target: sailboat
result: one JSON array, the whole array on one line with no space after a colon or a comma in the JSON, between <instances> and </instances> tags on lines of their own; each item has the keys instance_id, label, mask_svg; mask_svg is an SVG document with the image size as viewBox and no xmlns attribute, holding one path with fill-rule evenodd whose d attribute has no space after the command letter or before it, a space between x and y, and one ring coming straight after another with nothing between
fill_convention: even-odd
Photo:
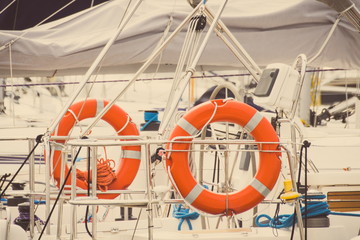
<instances>
[{"instance_id":1,"label":"sailboat","mask_svg":"<svg viewBox=\"0 0 360 240\"><path fill-rule=\"evenodd\" d=\"M329 108L327 117L317 114L319 121L311 123L310 106L311 73L316 72L358 68L357 46L359 39L356 23L358 2L336 5L336 11L323 3L308 0L289 3L280 0L269 3L262 1L236 1L175 3L156 1L111 1L56 21L23 31L3 31L0 36L0 74L5 78L20 76L56 76L84 74L81 80L58 112L38 136L18 139L4 137L3 141L22 140L29 141L28 168L28 184L24 189L8 191L8 187L15 178L3 185L2 195L7 197L6 217L1 221L2 239L82 239L273 239L357 239L359 231L359 176L357 164L359 131L356 127L349 128L356 114L345 114L346 128L334 118L335 114L347 110L350 106L344 101L344 107ZM164 85L155 74L174 71L163 108L152 107L151 111L144 111L144 122L140 132L134 117L134 104L123 100L125 93L131 93L131 87L140 82L156 82L155 91L163 91ZM80 95L89 82L94 85L98 76L107 73L133 73L111 100L90 98L87 91L81 100ZM193 107L190 100L184 101L185 89L189 89L188 98L193 95L192 81L208 79L206 73L212 69L222 80L204 102ZM43 155L42 191L37 191L34 150L39 146L43 146L39 154ZM244 82L235 85L223 79L242 76ZM147 71L153 75L150 79L139 81L140 76ZM36 206L40 210L35 213L35 200L45 200L45 204ZM107 156L118 151L117 163ZM9 203L20 199L25 201L14 207ZM27 214L24 230L19 227ZM253 101L245 101L245 95L252 97ZM161 122L155 113L161 111ZM19 210L19 217L11 217ZM221 70L231 74L219 74ZM223 90L224 96L216 96ZM355 98L352 107L358 104Z\"/></svg>"}]
</instances>

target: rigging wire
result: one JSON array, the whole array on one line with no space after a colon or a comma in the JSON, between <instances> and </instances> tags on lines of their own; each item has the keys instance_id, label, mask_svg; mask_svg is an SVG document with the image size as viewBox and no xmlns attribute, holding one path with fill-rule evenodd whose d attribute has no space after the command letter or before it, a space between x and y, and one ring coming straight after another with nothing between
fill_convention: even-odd
<instances>
[{"instance_id":1,"label":"rigging wire","mask_svg":"<svg viewBox=\"0 0 360 240\"><path fill-rule=\"evenodd\" d=\"M40 240L49 221L56 205L64 188L65 184L71 173L72 166L73 166L80 152L81 148L82 147L80 147L75 157L71 166L60 189L59 193L55 202L46 221L43 229L39 237L39 240ZM102 63L104 59L102 59L99 65L98 70L95 75L95 79L91 82L91 86L86 95L85 100L79 112L78 116L80 116L84 108L87 97L88 98L91 91L96 81L96 79L101 68L101 63ZM121 19L119 26L120 26L123 21L124 17L126 14L130 5L131 1L132 0L129 0L127 7ZM86 229L88 234L92 237L92 235L89 230L87 224L87 217L85 220ZM69 139L71 134L74 129L72 127L68 135L68 139ZM88 207L86 210L86 217L88 214ZM88 195L90 190L88 185ZM88 171L89 175L90 171Z\"/></svg>"},{"instance_id":2,"label":"rigging wire","mask_svg":"<svg viewBox=\"0 0 360 240\"><path fill-rule=\"evenodd\" d=\"M86 93L85 98L77 116L77 117L74 116L76 120L76 118L81 115L81 114L84 109L85 104L87 99L88 99L91 92L98 76L100 71L102 62L103 62L104 58L103 58L99 64L98 70L94 76L94 80L88 83L92 84L90 86L90 87ZM120 26L123 20L125 15L126 15L129 8L130 4L132 0L129 0L127 7L120 21ZM73 126L68 133L68 137L69 138L65 139L65 142L69 140L71 135L75 128ZM57 161L58 163L61 155L59 155L59 159Z\"/></svg>"},{"instance_id":3,"label":"rigging wire","mask_svg":"<svg viewBox=\"0 0 360 240\"><path fill-rule=\"evenodd\" d=\"M174 16L176 4L176 0L174 0L173 7L169 15L169 20L166 26L164 32L163 30L163 35L154 49L154 52L163 44L166 38L169 33L174 20ZM163 52L161 52L159 56L158 62L155 70L153 74L153 77L149 80L155 80L155 77L158 72L160 68L162 56L163 56Z\"/></svg>"},{"instance_id":4,"label":"rigging wire","mask_svg":"<svg viewBox=\"0 0 360 240\"><path fill-rule=\"evenodd\" d=\"M106 44L94 61L91 66L86 73L83 79L75 91L72 96L63 107L61 111L53 121L50 127L48 128L47 133L52 132L55 128L61 119L66 113L67 110L78 96L84 87L96 68L108 52L111 46L116 40L118 36L122 31L139 6L142 2L142 0L138 0L131 12L127 17L122 19L126 20L119 27ZM85 132L86 133L93 127L115 102L118 99L116 98L110 102L97 116L95 120L93 121ZM123 93L124 92L127 88L123 89ZM81 134L83 136L86 134Z\"/></svg>"},{"instance_id":5,"label":"rigging wire","mask_svg":"<svg viewBox=\"0 0 360 240\"><path fill-rule=\"evenodd\" d=\"M139 214L137 218L135 226L133 232L131 240L133 240L138 227L138 225L142 211L143 208L140 208Z\"/></svg>"},{"instance_id":6,"label":"rigging wire","mask_svg":"<svg viewBox=\"0 0 360 240\"><path fill-rule=\"evenodd\" d=\"M67 174L64 179L64 181L62 184L58 194L56 198L52 208L47 218L40 234L38 240L40 240L42 237L46 228L50 221L50 219L54 211L57 204L60 199L62 193L65 187L66 183L66 182L70 176L71 172L72 172L72 168L75 163L82 148L83 147L79 147L79 148L74 158Z\"/></svg>"},{"instance_id":7,"label":"rigging wire","mask_svg":"<svg viewBox=\"0 0 360 240\"><path fill-rule=\"evenodd\" d=\"M154 52L164 43L166 38L169 33L174 20L174 16L176 4L176 0L175 0L173 4L173 7L169 15L169 20L166 26L162 36L158 43L154 49ZM161 60L163 55L163 52L161 52L159 56L159 59L155 70L153 76L151 80L155 80L154 79L159 70L161 64Z\"/></svg>"},{"instance_id":8,"label":"rigging wire","mask_svg":"<svg viewBox=\"0 0 360 240\"><path fill-rule=\"evenodd\" d=\"M25 83L13 84L14 87L23 86L27 87L38 86L56 86L71 85L75 85L80 83L77 81L68 81L70 82L65 82L33 83ZM215 78L222 77L226 78L235 77L250 76L250 74L246 73L241 73L237 74L228 74L210 75L206 75L204 74L200 76L195 76L191 77L196 79L201 78ZM321 69L307 70L305 71L309 73L313 72L315 73L317 72L321 73L324 72L328 72L343 71L346 69L340 69L337 68L333 69ZM161 80L172 80L175 78L171 77L159 77L155 78L140 78L135 81L142 81ZM112 83L123 82L127 82L130 80L128 79L120 79L118 80L102 80L94 82L96 83ZM0 83L0 87L9 87L13 85L1 84ZM88 81L88 85L89 84L93 83L93 81Z\"/></svg>"},{"instance_id":9,"label":"rigging wire","mask_svg":"<svg viewBox=\"0 0 360 240\"><path fill-rule=\"evenodd\" d=\"M193 59L194 53L197 50L194 45L200 37L199 30L200 32L204 31L201 28L197 29L198 24L200 21L200 16L198 15L192 17L189 23L184 40L177 65L175 70L174 79L169 95L164 113L164 118L170 121L171 117L169 118L172 105L174 105L175 97L180 88L180 86L186 76L187 72L193 69L188 69L184 76L184 71L185 69Z\"/></svg>"},{"instance_id":10,"label":"rigging wire","mask_svg":"<svg viewBox=\"0 0 360 240\"><path fill-rule=\"evenodd\" d=\"M4 8L0 11L0 15L8 8L17 0L14 0L6 6L4 7L6 8Z\"/></svg>"},{"instance_id":11,"label":"rigging wire","mask_svg":"<svg viewBox=\"0 0 360 240\"><path fill-rule=\"evenodd\" d=\"M85 96L85 99L81 108L79 112L78 116L80 116L82 112L85 105L86 100L88 99L93 88L100 71L104 60L106 58L102 58L97 68L97 70L96 74L92 75L94 76L94 80L92 81L91 82L90 88L88 90ZM121 25L128 11L130 5L132 1L133 0L129 0L126 8L118 25L119 26ZM69 139L71 134L71 133L74 128L73 127L68 135ZM86 134L85 132L84 134Z\"/></svg>"},{"instance_id":12,"label":"rigging wire","mask_svg":"<svg viewBox=\"0 0 360 240\"><path fill-rule=\"evenodd\" d=\"M13 79L13 74L12 57L12 48L13 47L9 46L9 59L10 71L11 87L12 92L11 97L11 104L10 104L12 112L13 125L15 126L15 110L14 101L15 95L13 83L14 77Z\"/></svg>"},{"instance_id":13,"label":"rigging wire","mask_svg":"<svg viewBox=\"0 0 360 240\"><path fill-rule=\"evenodd\" d=\"M318 58L325 48L333 34L341 19L343 15L344 14L339 14L338 18L336 20L330 30L325 40L319 50L313 57L308 60L308 64L312 63L312 62Z\"/></svg>"},{"instance_id":14,"label":"rigging wire","mask_svg":"<svg viewBox=\"0 0 360 240\"><path fill-rule=\"evenodd\" d=\"M122 24L127 13L131 4L132 0L129 0L124 12L121 19L120 20L119 25L118 23L118 27L122 25L120 24Z\"/></svg>"},{"instance_id":15,"label":"rigging wire","mask_svg":"<svg viewBox=\"0 0 360 240\"><path fill-rule=\"evenodd\" d=\"M13 31L16 27L17 20L19 9L19 5L20 1L17 1L16 7L15 16L13 24Z\"/></svg>"},{"instance_id":16,"label":"rigging wire","mask_svg":"<svg viewBox=\"0 0 360 240\"><path fill-rule=\"evenodd\" d=\"M349 98L348 93L348 84L347 71L344 72L345 76L345 99L347 107L347 110L349 106L348 99L349 101L348 96ZM346 123L344 127L345 128L349 127L349 119L348 121L349 116L349 112L350 111L346 110Z\"/></svg>"},{"instance_id":17,"label":"rigging wire","mask_svg":"<svg viewBox=\"0 0 360 240\"><path fill-rule=\"evenodd\" d=\"M42 141L42 136L44 135L38 135L36 138L36 144L25 159L21 165L13 176L4 189L1 193L0 196L0 198L2 198L8 188L14 180L23 167L30 157L34 152L38 146L41 141Z\"/></svg>"},{"instance_id":18,"label":"rigging wire","mask_svg":"<svg viewBox=\"0 0 360 240\"><path fill-rule=\"evenodd\" d=\"M154 49L154 52L164 43L166 38L170 31L171 27L173 23L173 11L170 15L169 20L165 29L163 32L163 35L157 45ZM155 80L155 76L156 76L160 68L161 64L162 56L163 56L163 52L162 51L159 55L159 57L157 65L155 70L153 74L153 76L151 80Z\"/></svg>"},{"instance_id":19,"label":"rigging wire","mask_svg":"<svg viewBox=\"0 0 360 240\"><path fill-rule=\"evenodd\" d=\"M29 33L31 29L40 25L45 22L58 13L69 6L70 5L76 1L77 0L72 0L72 1L62 7L58 10L54 12L54 13L47 17L31 28L24 30L24 32L14 39L6 43L2 46L0 47L0 51L11 45L24 36L28 33Z\"/></svg>"}]
</instances>

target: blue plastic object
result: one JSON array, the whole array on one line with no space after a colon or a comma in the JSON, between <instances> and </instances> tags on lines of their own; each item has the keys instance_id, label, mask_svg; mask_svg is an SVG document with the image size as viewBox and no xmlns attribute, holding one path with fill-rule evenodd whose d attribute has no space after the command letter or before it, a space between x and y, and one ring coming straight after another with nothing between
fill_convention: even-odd
<instances>
[{"instance_id":1,"label":"blue plastic object","mask_svg":"<svg viewBox=\"0 0 360 240\"><path fill-rule=\"evenodd\" d=\"M142 131L152 122L159 122L158 117L159 113L156 111L145 111L144 114L144 119L146 123L141 127L140 131Z\"/></svg>"}]
</instances>

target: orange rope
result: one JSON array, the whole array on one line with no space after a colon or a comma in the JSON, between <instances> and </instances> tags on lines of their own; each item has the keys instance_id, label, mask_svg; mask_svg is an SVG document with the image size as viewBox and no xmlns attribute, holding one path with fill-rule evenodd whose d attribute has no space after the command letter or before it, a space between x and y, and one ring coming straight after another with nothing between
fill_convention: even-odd
<instances>
[{"instance_id":1,"label":"orange rope","mask_svg":"<svg viewBox=\"0 0 360 240\"><path fill-rule=\"evenodd\" d=\"M84 181L86 183L88 182L87 175L87 171L82 171L78 169L76 169L76 177L80 180Z\"/></svg>"},{"instance_id":2,"label":"orange rope","mask_svg":"<svg viewBox=\"0 0 360 240\"><path fill-rule=\"evenodd\" d=\"M116 175L113 169L115 166L115 161L111 159L104 159L102 158L97 160L97 187L100 191L104 192L108 190L108 185L109 185L116 179ZM76 172L77 178L87 183L89 182L87 178L87 173L88 172L77 169ZM92 181L91 176L92 176L90 171L90 182Z\"/></svg>"},{"instance_id":3,"label":"orange rope","mask_svg":"<svg viewBox=\"0 0 360 240\"><path fill-rule=\"evenodd\" d=\"M110 159L111 160L107 159L105 161L102 157L99 161L98 159L97 170L97 186L99 190L104 192L107 191L108 187L116 178L116 176L114 172L113 171L113 167L115 167L115 161Z\"/></svg>"}]
</instances>

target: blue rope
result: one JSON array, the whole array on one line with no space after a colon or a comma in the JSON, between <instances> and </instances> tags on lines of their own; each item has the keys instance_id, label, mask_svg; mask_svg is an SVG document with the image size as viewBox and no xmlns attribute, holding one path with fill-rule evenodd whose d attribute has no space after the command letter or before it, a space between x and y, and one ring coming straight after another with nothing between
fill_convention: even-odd
<instances>
[{"instance_id":1,"label":"blue rope","mask_svg":"<svg viewBox=\"0 0 360 240\"><path fill-rule=\"evenodd\" d=\"M335 212L331 211L330 214L334 215L349 216L360 217L360 214L350 213Z\"/></svg>"},{"instance_id":2,"label":"blue rope","mask_svg":"<svg viewBox=\"0 0 360 240\"><path fill-rule=\"evenodd\" d=\"M280 215L276 217L272 218L269 216L265 214L260 214L256 219L256 225L260 227L261 227L284 228L293 226L292 225L295 217L295 214L288 214ZM360 214L334 212L330 211L328 207L329 207L327 202L308 202L307 214L305 214L305 209L303 206L301 209L302 216L303 218L307 217L307 218L321 215L325 215L326 216L330 214L332 215L336 215L351 216L360 217ZM268 221L268 223L260 223L260 218L266 218ZM321 199L322 197L318 196L320 197L310 197L313 199Z\"/></svg>"},{"instance_id":3,"label":"blue rope","mask_svg":"<svg viewBox=\"0 0 360 240\"><path fill-rule=\"evenodd\" d=\"M178 225L178 231L182 230L181 229L182 223L186 220L190 230L192 230L192 225L190 221L190 220L194 220L198 218L199 217L199 213L195 212L188 213L190 209L186 209L182 207L182 204L178 204L180 205L174 207L173 213L173 217L174 217L181 220L180 221Z\"/></svg>"}]
</instances>

